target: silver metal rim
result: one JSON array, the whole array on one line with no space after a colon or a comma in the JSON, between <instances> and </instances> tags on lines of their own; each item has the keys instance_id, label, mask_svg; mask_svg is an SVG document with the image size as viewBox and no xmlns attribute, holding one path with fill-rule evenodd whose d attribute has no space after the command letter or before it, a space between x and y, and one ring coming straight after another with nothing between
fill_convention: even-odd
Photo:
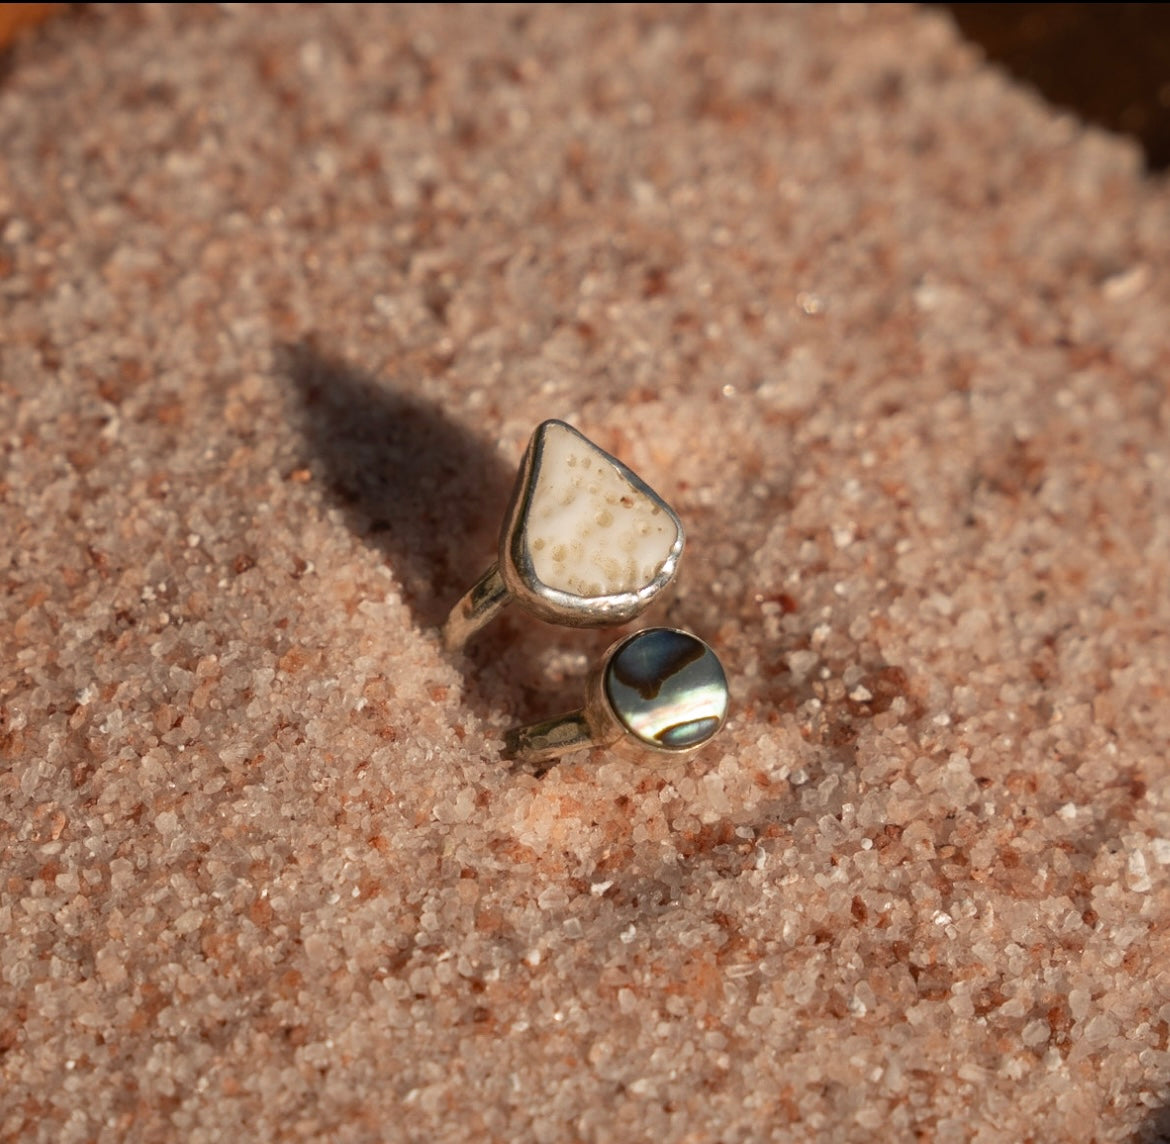
<instances>
[{"instance_id":1,"label":"silver metal rim","mask_svg":"<svg viewBox=\"0 0 1170 1144\"><path fill-rule=\"evenodd\" d=\"M605 691L605 675L611 661L626 643L650 631L669 631L697 640L714 653L707 644L692 633L676 628L643 629L624 635L612 644L587 677L585 707L548 720L511 729L505 737L505 756L518 761L536 763L552 761L566 754L594 747L610 747L621 756L633 759L686 757L703 749L726 723L726 712L713 732L699 744L674 748L649 742L630 731L614 710Z\"/></svg>"}]
</instances>

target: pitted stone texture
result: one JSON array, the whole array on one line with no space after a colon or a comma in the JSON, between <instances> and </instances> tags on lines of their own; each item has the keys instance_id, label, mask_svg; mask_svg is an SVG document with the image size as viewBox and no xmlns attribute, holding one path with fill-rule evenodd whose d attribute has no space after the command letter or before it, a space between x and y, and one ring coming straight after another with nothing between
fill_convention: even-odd
<instances>
[{"instance_id":1,"label":"pitted stone texture","mask_svg":"<svg viewBox=\"0 0 1170 1144\"><path fill-rule=\"evenodd\" d=\"M532 473L533 491L524 527L534 573L546 587L581 597L599 597L639 591L654 581L671 555L680 535L678 525L659 500L631 484L612 458L568 426L553 421L542 427L543 445L538 468Z\"/></svg>"}]
</instances>

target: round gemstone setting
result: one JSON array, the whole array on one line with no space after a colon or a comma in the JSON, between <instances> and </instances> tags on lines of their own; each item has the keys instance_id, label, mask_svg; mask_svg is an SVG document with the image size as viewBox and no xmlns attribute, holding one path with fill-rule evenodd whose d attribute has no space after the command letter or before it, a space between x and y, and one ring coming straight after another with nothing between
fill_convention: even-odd
<instances>
[{"instance_id":1,"label":"round gemstone setting","mask_svg":"<svg viewBox=\"0 0 1170 1144\"><path fill-rule=\"evenodd\" d=\"M603 678L604 693L613 713L626 730L642 742L658 750L686 752L708 741L720 728L726 715L729 695L725 673L716 654L704 642L691 634L671 629L659 628L636 632L619 645L609 659Z\"/></svg>"}]
</instances>

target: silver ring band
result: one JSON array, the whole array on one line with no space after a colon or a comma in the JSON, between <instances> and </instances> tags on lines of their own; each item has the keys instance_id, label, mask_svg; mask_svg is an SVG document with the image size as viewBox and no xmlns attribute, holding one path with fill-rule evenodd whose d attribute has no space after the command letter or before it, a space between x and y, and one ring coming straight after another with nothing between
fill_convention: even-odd
<instances>
[{"instance_id":1,"label":"silver ring band","mask_svg":"<svg viewBox=\"0 0 1170 1144\"><path fill-rule=\"evenodd\" d=\"M448 652L458 651L480 630L494 619L510 601L511 597L501 575L498 563L493 563L489 569L455 605L444 624L442 631L443 648Z\"/></svg>"},{"instance_id":2,"label":"silver ring band","mask_svg":"<svg viewBox=\"0 0 1170 1144\"><path fill-rule=\"evenodd\" d=\"M505 757L537 765L581 749L612 746L624 755L686 755L702 747L724 725L729 698L726 676L716 653L695 635L674 629L650 628L623 637L611 646L588 680L584 708L549 720L514 728L505 735Z\"/></svg>"}]
</instances>

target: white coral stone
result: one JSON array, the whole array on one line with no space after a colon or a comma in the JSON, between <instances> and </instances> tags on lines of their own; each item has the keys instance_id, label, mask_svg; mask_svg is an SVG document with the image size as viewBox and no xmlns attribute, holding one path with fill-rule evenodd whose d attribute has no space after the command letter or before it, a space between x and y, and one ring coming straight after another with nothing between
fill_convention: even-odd
<instances>
[{"instance_id":1,"label":"white coral stone","mask_svg":"<svg viewBox=\"0 0 1170 1144\"><path fill-rule=\"evenodd\" d=\"M551 425L546 428L541 461L532 492L525 529L527 544L535 574L545 586L581 597L599 597L639 591L654 580L670 556L679 534L675 521L659 502L631 485L603 452L565 426Z\"/></svg>"}]
</instances>

